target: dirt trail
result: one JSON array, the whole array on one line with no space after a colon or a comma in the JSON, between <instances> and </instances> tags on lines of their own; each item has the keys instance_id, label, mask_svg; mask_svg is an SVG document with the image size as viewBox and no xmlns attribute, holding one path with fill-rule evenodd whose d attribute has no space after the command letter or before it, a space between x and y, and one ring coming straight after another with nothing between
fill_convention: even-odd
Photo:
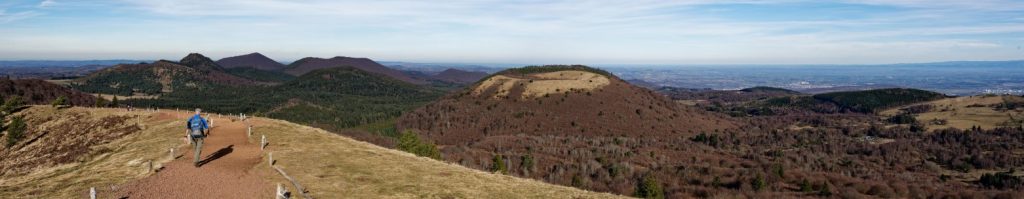
<instances>
[{"instance_id":1,"label":"dirt trail","mask_svg":"<svg viewBox=\"0 0 1024 199\"><path fill-rule=\"evenodd\" d=\"M192 166L193 152L190 145L176 149L178 158L164 165L163 169L151 176L122 185L114 194L117 198L271 198L273 194L273 187L259 176L267 173L253 170L254 165L263 162L258 143L247 143L246 124L241 121L232 121L226 117L214 118L214 125L209 136L205 140L201 155L201 164L199 168ZM179 115L173 112L162 112L160 117L175 117L184 121L184 117L192 114L183 114ZM184 127L181 133L184 137Z\"/></svg>"}]
</instances>

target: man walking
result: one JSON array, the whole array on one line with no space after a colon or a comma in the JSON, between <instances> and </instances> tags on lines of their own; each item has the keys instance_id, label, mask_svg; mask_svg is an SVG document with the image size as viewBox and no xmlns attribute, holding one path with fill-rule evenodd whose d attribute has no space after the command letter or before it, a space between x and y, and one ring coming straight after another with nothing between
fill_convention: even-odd
<instances>
[{"instance_id":1,"label":"man walking","mask_svg":"<svg viewBox=\"0 0 1024 199\"><path fill-rule=\"evenodd\" d=\"M202 147L203 141L206 135L205 131L208 129L207 123L205 119L201 117L201 109L195 109L195 115L188 120L187 125L187 129L189 129L189 133L187 135L191 141L194 147L194 166L199 167L200 156Z\"/></svg>"}]
</instances>

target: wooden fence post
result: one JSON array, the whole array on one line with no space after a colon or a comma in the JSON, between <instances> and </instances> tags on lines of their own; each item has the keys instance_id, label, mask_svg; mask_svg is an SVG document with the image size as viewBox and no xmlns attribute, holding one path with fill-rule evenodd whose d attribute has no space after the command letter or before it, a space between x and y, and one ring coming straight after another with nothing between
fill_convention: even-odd
<instances>
[{"instance_id":1,"label":"wooden fence post","mask_svg":"<svg viewBox=\"0 0 1024 199\"><path fill-rule=\"evenodd\" d=\"M285 178L291 182L292 184L296 189L298 193L302 195L302 197L307 199L311 199L313 198L306 193L306 189L301 185L293 178L292 177L287 175L280 167L271 167L280 173L284 178Z\"/></svg>"},{"instance_id":2,"label":"wooden fence post","mask_svg":"<svg viewBox=\"0 0 1024 199\"><path fill-rule=\"evenodd\" d=\"M273 156L272 157L272 152L268 152L268 160L269 164L268 162L269 166L271 166L272 167L274 163Z\"/></svg>"},{"instance_id":3,"label":"wooden fence post","mask_svg":"<svg viewBox=\"0 0 1024 199\"><path fill-rule=\"evenodd\" d=\"M263 134L261 140L260 144L261 150L265 150L264 149L266 145L266 136L264 135Z\"/></svg>"},{"instance_id":4,"label":"wooden fence post","mask_svg":"<svg viewBox=\"0 0 1024 199\"><path fill-rule=\"evenodd\" d=\"M251 138L251 133L252 133L251 131L252 127L250 124L247 128L247 138Z\"/></svg>"},{"instance_id":5,"label":"wooden fence post","mask_svg":"<svg viewBox=\"0 0 1024 199\"><path fill-rule=\"evenodd\" d=\"M275 198L280 199L286 199L285 194L286 191L284 190L283 186L279 183L278 182L276 190L276 194Z\"/></svg>"},{"instance_id":6,"label":"wooden fence post","mask_svg":"<svg viewBox=\"0 0 1024 199\"><path fill-rule=\"evenodd\" d=\"M96 199L97 197L97 193L95 189L95 187L91 187L90 190L89 196L90 194L90 199Z\"/></svg>"},{"instance_id":7,"label":"wooden fence post","mask_svg":"<svg viewBox=\"0 0 1024 199\"><path fill-rule=\"evenodd\" d=\"M147 173L154 171L153 162L152 160L148 160L148 169Z\"/></svg>"},{"instance_id":8,"label":"wooden fence post","mask_svg":"<svg viewBox=\"0 0 1024 199\"><path fill-rule=\"evenodd\" d=\"M172 148L174 147L170 148L170 158L171 160L175 159L175 157L174 148Z\"/></svg>"}]
</instances>

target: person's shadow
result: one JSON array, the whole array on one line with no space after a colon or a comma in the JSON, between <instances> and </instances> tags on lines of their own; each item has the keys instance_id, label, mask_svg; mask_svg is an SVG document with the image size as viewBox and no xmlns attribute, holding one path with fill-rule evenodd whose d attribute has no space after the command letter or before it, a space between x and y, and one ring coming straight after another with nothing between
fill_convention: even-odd
<instances>
[{"instance_id":1,"label":"person's shadow","mask_svg":"<svg viewBox=\"0 0 1024 199\"><path fill-rule=\"evenodd\" d=\"M233 145L230 145L217 151L212 154L209 155L203 160L198 163L198 166L202 166L212 161L220 158L224 156L233 152Z\"/></svg>"}]
</instances>

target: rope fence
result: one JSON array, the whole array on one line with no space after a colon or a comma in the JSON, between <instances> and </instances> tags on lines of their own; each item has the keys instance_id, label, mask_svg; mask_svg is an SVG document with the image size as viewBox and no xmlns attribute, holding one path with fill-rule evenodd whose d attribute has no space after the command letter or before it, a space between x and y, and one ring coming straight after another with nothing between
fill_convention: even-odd
<instances>
[{"instance_id":1,"label":"rope fence","mask_svg":"<svg viewBox=\"0 0 1024 199\"><path fill-rule=\"evenodd\" d=\"M292 186L296 188L298 193L305 199L312 199L307 190L292 177L287 174L283 169L275 164L274 156L273 152L268 149L269 143L266 134L260 134L260 150L266 152L268 164L268 166L278 173L284 178L290 182ZM253 125L248 122L249 116L240 112L237 116L239 121L245 122L246 126L246 130L247 142L252 142L253 129ZM278 183L275 190L275 198L284 199L291 198L292 194L288 190L288 188L280 183ZM154 172L158 172L159 168L154 163L154 159L145 159L141 165L144 170L143 174L149 174ZM168 148L169 160L173 161L179 157L176 149L183 145L188 145L187 141L183 144L176 144ZM89 199L97 199L97 192L96 187L89 187ZM177 118L183 118L183 114L181 110L176 108L172 114ZM213 128L214 124L211 113L207 113L206 118L209 122L209 128ZM137 110L145 112L159 112L158 108L149 108ZM137 116L135 121L139 124L143 123L141 116ZM131 112L136 110L128 109L125 112ZM219 119L221 114L216 114Z\"/></svg>"}]
</instances>

